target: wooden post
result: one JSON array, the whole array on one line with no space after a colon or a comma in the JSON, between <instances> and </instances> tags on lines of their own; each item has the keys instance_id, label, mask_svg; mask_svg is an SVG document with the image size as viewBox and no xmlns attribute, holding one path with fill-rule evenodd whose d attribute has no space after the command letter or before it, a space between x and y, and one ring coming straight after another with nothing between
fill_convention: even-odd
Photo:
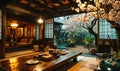
<instances>
[{"instance_id":1,"label":"wooden post","mask_svg":"<svg viewBox=\"0 0 120 71\"><path fill-rule=\"evenodd\" d=\"M2 42L0 44L1 44L0 47L0 58L5 58L5 41L6 37L5 32L6 20L6 13L5 8L2 8L1 11L2 17L1 15L2 19L2 29L1 34L2 32L2 37L0 41Z\"/></svg>"}]
</instances>

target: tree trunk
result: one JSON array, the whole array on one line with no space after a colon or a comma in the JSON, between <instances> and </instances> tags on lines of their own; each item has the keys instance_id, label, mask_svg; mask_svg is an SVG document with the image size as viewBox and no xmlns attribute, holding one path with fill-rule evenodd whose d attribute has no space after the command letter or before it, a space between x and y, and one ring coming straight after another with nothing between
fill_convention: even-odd
<instances>
[{"instance_id":1,"label":"tree trunk","mask_svg":"<svg viewBox=\"0 0 120 71\"><path fill-rule=\"evenodd\" d=\"M117 37L117 46L119 52L120 50L120 29L116 29Z\"/></svg>"},{"instance_id":2,"label":"tree trunk","mask_svg":"<svg viewBox=\"0 0 120 71\"><path fill-rule=\"evenodd\" d=\"M83 26L83 28L88 29L89 32L94 35L95 39L95 44L97 47L98 43L98 34L97 33L93 31L93 27L95 26L98 19L93 19L95 20L92 20L91 24L87 27Z\"/></svg>"},{"instance_id":3,"label":"tree trunk","mask_svg":"<svg viewBox=\"0 0 120 71\"><path fill-rule=\"evenodd\" d=\"M88 27L89 32L94 35L95 39L95 45L98 45L98 34L97 33L93 31L93 27L95 26L98 19L94 19L91 23L91 25L92 26Z\"/></svg>"},{"instance_id":4,"label":"tree trunk","mask_svg":"<svg viewBox=\"0 0 120 71\"><path fill-rule=\"evenodd\" d=\"M93 31L93 28L90 28L88 29L90 33L94 35L95 39L95 45L98 45L98 34Z\"/></svg>"}]
</instances>

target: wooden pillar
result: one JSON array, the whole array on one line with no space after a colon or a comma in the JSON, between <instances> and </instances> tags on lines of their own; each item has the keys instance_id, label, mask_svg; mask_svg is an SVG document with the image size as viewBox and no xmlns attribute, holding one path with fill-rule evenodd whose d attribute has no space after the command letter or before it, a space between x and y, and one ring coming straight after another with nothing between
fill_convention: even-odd
<instances>
[{"instance_id":1,"label":"wooden pillar","mask_svg":"<svg viewBox=\"0 0 120 71\"><path fill-rule=\"evenodd\" d=\"M43 24L40 24L39 33L40 36L39 37L41 40L43 37Z\"/></svg>"},{"instance_id":2,"label":"wooden pillar","mask_svg":"<svg viewBox=\"0 0 120 71\"><path fill-rule=\"evenodd\" d=\"M0 58L3 58L2 49L2 10L0 8Z\"/></svg>"},{"instance_id":3,"label":"wooden pillar","mask_svg":"<svg viewBox=\"0 0 120 71\"><path fill-rule=\"evenodd\" d=\"M36 27L36 40L40 39L39 38L39 24L37 24Z\"/></svg>"},{"instance_id":4,"label":"wooden pillar","mask_svg":"<svg viewBox=\"0 0 120 71\"><path fill-rule=\"evenodd\" d=\"M4 7L3 9L2 7L1 12L2 16L1 14L2 20L2 29L1 34L2 32L1 36L2 35L0 48L0 56L1 54L0 58L5 58L5 41L6 37L5 33L6 21L6 11Z\"/></svg>"},{"instance_id":5,"label":"wooden pillar","mask_svg":"<svg viewBox=\"0 0 120 71\"><path fill-rule=\"evenodd\" d=\"M43 24L37 24L36 27L36 40L42 39L43 37Z\"/></svg>"}]
</instances>

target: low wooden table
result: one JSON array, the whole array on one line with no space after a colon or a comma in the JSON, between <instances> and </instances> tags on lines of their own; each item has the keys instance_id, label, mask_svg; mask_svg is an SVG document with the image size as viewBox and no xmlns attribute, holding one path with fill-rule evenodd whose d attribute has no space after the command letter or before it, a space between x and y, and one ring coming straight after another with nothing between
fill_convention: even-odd
<instances>
[{"instance_id":1,"label":"low wooden table","mask_svg":"<svg viewBox=\"0 0 120 71\"><path fill-rule=\"evenodd\" d=\"M13 58L2 60L0 60L0 62L1 66L5 68L10 71L51 71L57 67L58 67L64 64L70 60L72 59L75 60L78 58L76 57L83 53L80 52L72 51L71 50L68 54L64 55L62 55L58 58L54 58L53 60L49 61L41 61L40 59L40 63L34 65L30 65L26 64L26 62L27 60L32 58L36 55L38 54L36 54L25 56Z\"/></svg>"}]
</instances>

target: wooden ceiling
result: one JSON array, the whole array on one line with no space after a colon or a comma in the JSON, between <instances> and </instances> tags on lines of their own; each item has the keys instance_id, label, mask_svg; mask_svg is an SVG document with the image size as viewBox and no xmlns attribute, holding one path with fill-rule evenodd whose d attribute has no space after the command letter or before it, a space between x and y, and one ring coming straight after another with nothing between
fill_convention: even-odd
<instances>
[{"instance_id":1,"label":"wooden ceiling","mask_svg":"<svg viewBox=\"0 0 120 71\"><path fill-rule=\"evenodd\" d=\"M77 14L77 12L73 11L72 11L71 7L75 7L77 6L77 2L76 4L75 0L2 0L2 1L7 9L8 9L8 12L6 13L13 13L17 15L21 15L22 17L22 15L28 17L37 18L41 16L46 19L49 18L53 18L55 17L68 15Z\"/></svg>"}]
</instances>

